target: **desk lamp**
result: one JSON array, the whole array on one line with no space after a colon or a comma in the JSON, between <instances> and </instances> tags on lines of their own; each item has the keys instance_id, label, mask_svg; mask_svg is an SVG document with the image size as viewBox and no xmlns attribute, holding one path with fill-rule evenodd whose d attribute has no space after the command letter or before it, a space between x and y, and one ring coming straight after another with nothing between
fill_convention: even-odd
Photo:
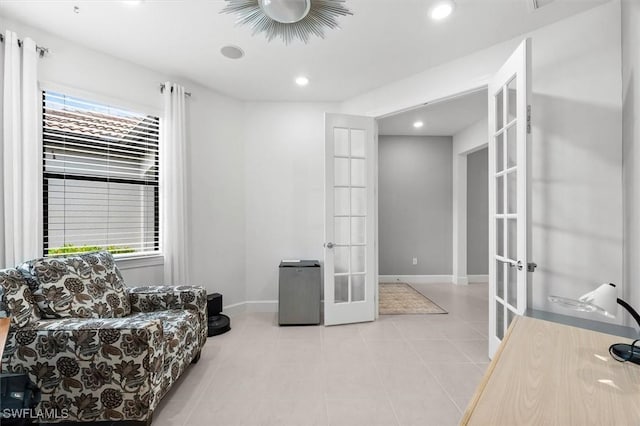
<instances>
[{"instance_id":1,"label":"desk lamp","mask_svg":"<svg viewBox=\"0 0 640 426\"><path fill-rule=\"evenodd\" d=\"M566 308L586 312L596 312L610 318L615 318L618 303L627 310L640 326L640 315L625 301L617 297L616 285L610 283L601 284L597 289L585 294L578 299L574 299L557 296L548 296L549 300ZM636 339L632 344L627 344L617 343L610 346L609 351L612 357L620 362L629 361L640 365L640 339Z\"/></svg>"}]
</instances>

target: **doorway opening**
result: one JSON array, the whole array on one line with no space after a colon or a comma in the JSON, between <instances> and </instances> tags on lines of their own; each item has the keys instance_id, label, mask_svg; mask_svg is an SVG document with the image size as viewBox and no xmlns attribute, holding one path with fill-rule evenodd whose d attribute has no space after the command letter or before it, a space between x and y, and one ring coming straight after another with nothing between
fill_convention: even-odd
<instances>
[{"instance_id":1,"label":"doorway opening","mask_svg":"<svg viewBox=\"0 0 640 426\"><path fill-rule=\"evenodd\" d=\"M404 286L414 290L444 310L455 310L455 292L446 286L454 285L481 284L483 288L478 290L477 306L469 319L477 319L481 313L486 324L487 312L486 289L489 271L488 218L487 89L479 89L425 105L378 118L378 236L379 314L417 314L440 313L435 309L431 311L409 295L405 298L393 292L409 292Z\"/></svg>"}]
</instances>

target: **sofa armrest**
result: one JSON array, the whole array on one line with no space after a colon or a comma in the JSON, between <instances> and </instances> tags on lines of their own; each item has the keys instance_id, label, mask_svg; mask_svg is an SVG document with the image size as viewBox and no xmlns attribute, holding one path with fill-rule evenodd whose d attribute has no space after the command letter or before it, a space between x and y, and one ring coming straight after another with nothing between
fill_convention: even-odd
<instances>
[{"instance_id":1,"label":"sofa armrest","mask_svg":"<svg viewBox=\"0 0 640 426\"><path fill-rule=\"evenodd\" d=\"M132 287L128 288L129 298L132 312L148 312L175 309L187 309L197 312L200 321L199 330L199 343L201 348L206 343L208 329L207 324L207 292L202 286L145 286L143 287Z\"/></svg>"},{"instance_id":2,"label":"sofa armrest","mask_svg":"<svg viewBox=\"0 0 640 426\"><path fill-rule=\"evenodd\" d=\"M82 319L74 318L36 321L33 325L10 330L2 361L2 372L25 373L41 390L41 400L37 408L46 413L55 413L63 418L45 419L52 422L69 421L144 420L151 417L153 410L157 405L163 370L163 334L161 322L133 315L129 317L102 319Z\"/></svg>"},{"instance_id":3,"label":"sofa armrest","mask_svg":"<svg viewBox=\"0 0 640 426\"><path fill-rule=\"evenodd\" d=\"M206 291L203 287L197 286L145 286L143 287L132 287L128 288L129 298L133 312L148 312L172 309L188 309L201 312L206 316L207 302L207 296Z\"/></svg>"}]
</instances>

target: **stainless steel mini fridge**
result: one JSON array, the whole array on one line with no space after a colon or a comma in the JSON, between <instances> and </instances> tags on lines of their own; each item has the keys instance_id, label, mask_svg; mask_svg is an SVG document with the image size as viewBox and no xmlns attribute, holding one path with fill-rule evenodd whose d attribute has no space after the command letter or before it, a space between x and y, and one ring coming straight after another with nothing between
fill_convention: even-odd
<instances>
[{"instance_id":1,"label":"stainless steel mini fridge","mask_svg":"<svg viewBox=\"0 0 640 426\"><path fill-rule=\"evenodd\" d=\"M297 325L320 324L321 296L321 268L318 260L282 260L279 267L279 309L278 316L280 325Z\"/></svg>"}]
</instances>

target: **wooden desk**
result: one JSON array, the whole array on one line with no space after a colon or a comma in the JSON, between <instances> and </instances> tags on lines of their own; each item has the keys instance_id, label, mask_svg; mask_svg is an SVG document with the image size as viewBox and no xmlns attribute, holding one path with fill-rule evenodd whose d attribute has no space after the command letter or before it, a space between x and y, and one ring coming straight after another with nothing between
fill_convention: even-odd
<instances>
[{"instance_id":1,"label":"wooden desk","mask_svg":"<svg viewBox=\"0 0 640 426\"><path fill-rule=\"evenodd\" d=\"M10 325L10 318L6 317L8 318L0 318L0 364L2 358L3 352L8 334Z\"/></svg>"},{"instance_id":2,"label":"wooden desk","mask_svg":"<svg viewBox=\"0 0 640 426\"><path fill-rule=\"evenodd\" d=\"M510 326L509 330L487 370L461 421L461 425L556 425L560 426L579 425L640 425L640 365L615 361L608 353L608 347L614 343L631 343L629 339L527 317L517 317Z\"/></svg>"}]
</instances>

